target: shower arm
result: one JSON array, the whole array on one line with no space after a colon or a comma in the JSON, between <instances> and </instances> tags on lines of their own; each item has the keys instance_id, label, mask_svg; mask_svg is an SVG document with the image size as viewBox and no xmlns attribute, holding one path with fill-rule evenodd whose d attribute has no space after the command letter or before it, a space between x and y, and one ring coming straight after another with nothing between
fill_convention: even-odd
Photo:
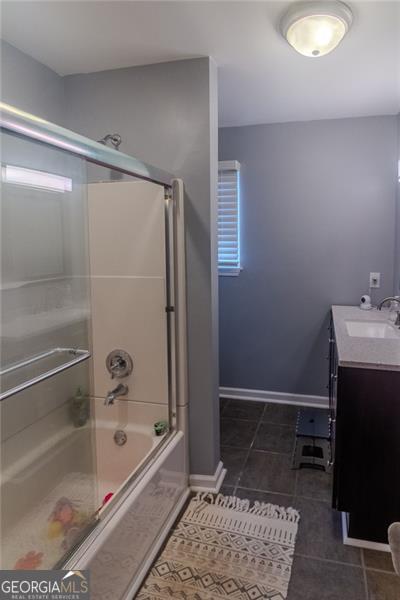
<instances>
[{"instance_id":1,"label":"shower arm","mask_svg":"<svg viewBox=\"0 0 400 600\"><path fill-rule=\"evenodd\" d=\"M120 135L116 133L112 134L107 134L97 142L106 145L109 140L115 149L115 150L119 150L119 147L122 141L122 139Z\"/></svg>"}]
</instances>

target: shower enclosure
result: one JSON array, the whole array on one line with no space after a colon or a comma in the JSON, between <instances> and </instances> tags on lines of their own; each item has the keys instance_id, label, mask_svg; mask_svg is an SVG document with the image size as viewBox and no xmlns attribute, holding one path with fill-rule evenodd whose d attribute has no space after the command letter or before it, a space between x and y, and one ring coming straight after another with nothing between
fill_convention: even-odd
<instances>
[{"instance_id":1,"label":"shower enclosure","mask_svg":"<svg viewBox=\"0 0 400 600\"><path fill-rule=\"evenodd\" d=\"M1 455L0 520L1 569L91 568L93 598L122 598L133 593L165 533L166 527L187 495L186 382L185 280L182 182L133 158L4 104L1 119L1 376L0 385Z\"/></svg>"}]
</instances>

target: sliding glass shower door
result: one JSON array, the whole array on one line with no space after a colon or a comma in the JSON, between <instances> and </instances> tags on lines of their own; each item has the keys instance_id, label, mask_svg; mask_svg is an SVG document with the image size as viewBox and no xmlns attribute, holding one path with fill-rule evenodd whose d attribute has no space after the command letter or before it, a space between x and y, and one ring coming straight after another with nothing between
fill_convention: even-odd
<instances>
[{"instance_id":1,"label":"sliding glass shower door","mask_svg":"<svg viewBox=\"0 0 400 600\"><path fill-rule=\"evenodd\" d=\"M67 153L12 134L2 133L1 193L1 345L0 416L1 426L0 537L1 551L0 562L3 569L41 569L54 567L68 552L91 524L97 505L94 447L89 398L90 307L87 238L86 162Z\"/></svg>"}]
</instances>

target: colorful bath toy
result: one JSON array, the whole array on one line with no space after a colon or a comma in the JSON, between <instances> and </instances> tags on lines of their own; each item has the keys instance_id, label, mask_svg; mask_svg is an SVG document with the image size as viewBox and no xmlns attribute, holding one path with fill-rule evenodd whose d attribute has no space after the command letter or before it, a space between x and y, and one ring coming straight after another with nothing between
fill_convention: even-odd
<instances>
[{"instance_id":1,"label":"colorful bath toy","mask_svg":"<svg viewBox=\"0 0 400 600\"><path fill-rule=\"evenodd\" d=\"M43 557L43 553L39 552L31 551L24 556L19 559L14 566L14 570L35 570L41 565Z\"/></svg>"},{"instance_id":2,"label":"colorful bath toy","mask_svg":"<svg viewBox=\"0 0 400 600\"><path fill-rule=\"evenodd\" d=\"M54 539L58 537L63 537L62 545L70 547L70 542L77 534L84 525L87 519L86 513L79 511L71 500L65 497L61 497L57 502L49 518L49 522L47 534L49 539Z\"/></svg>"},{"instance_id":3,"label":"colorful bath toy","mask_svg":"<svg viewBox=\"0 0 400 600\"><path fill-rule=\"evenodd\" d=\"M112 498L114 494L111 492L109 493L107 493L104 497L102 502L102 506L103 506Z\"/></svg>"}]
</instances>

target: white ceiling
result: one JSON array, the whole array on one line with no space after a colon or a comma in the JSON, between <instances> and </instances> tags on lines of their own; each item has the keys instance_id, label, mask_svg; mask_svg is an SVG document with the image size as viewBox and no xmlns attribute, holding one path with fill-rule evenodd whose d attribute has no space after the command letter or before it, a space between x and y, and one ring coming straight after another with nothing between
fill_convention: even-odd
<instances>
[{"instance_id":1,"label":"white ceiling","mask_svg":"<svg viewBox=\"0 0 400 600\"><path fill-rule=\"evenodd\" d=\"M219 68L220 126L399 113L400 106L400 1L349 0L355 16L352 29L338 49L328 56L317 59L308 59L296 53L282 38L277 30L280 16L289 3L285 0L264 2L199 1L165 2L105 1L2 1L2 38L62 75L96 71L208 55L213 57Z\"/></svg>"}]
</instances>

